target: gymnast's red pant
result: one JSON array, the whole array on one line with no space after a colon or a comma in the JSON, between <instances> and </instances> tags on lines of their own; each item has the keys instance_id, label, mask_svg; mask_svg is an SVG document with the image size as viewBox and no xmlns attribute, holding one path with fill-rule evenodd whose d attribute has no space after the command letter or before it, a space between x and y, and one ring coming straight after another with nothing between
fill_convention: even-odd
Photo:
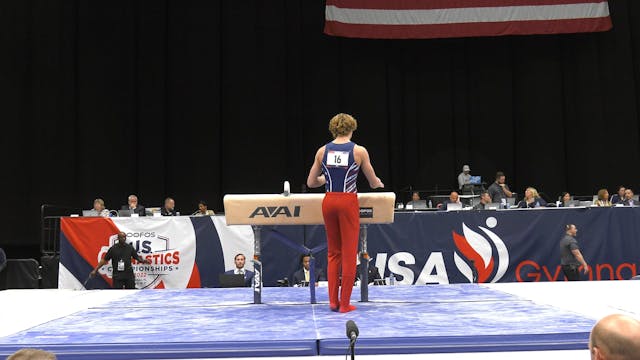
<instances>
[{"instance_id":1,"label":"gymnast's red pant","mask_svg":"<svg viewBox=\"0 0 640 360\"><path fill-rule=\"evenodd\" d=\"M348 307L355 279L359 232L359 205L356 193L328 192L323 199L322 210L327 235L328 253L328 287L330 306L335 308L340 302L340 307ZM340 273L342 277L342 288L338 299Z\"/></svg>"}]
</instances>

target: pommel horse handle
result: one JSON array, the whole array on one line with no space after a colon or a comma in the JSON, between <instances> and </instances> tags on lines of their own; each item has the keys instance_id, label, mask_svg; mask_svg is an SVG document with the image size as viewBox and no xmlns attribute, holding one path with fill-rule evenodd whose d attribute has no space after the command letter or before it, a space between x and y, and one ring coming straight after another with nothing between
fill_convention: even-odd
<instances>
[{"instance_id":1,"label":"pommel horse handle","mask_svg":"<svg viewBox=\"0 0 640 360\"><path fill-rule=\"evenodd\" d=\"M262 281L262 275L260 259L260 225L317 225L324 224L322 213L322 201L325 195L320 193L306 194L291 194L287 196L280 194L228 194L224 196L224 201L225 216L227 225L252 225L255 240L254 249L254 262L257 267L253 285L254 291L254 303L261 303ZM361 276L361 301L368 301L368 277L367 230L366 225L375 224L392 223L394 218L395 192L375 192L373 193L359 193L358 198L360 209L360 222L361 226L360 239L362 243L362 255L367 261Z\"/></svg>"}]
</instances>

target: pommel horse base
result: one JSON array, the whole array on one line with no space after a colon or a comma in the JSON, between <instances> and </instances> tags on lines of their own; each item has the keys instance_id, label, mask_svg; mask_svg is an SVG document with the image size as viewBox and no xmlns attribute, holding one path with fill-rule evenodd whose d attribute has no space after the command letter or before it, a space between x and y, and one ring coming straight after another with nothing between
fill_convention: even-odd
<instances>
[{"instance_id":1,"label":"pommel horse base","mask_svg":"<svg viewBox=\"0 0 640 360\"><path fill-rule=\"evenodd\" d=\"M315 194L291 194L287 196L280 194L229 194L224 197L225 214L227 225L251 225L254 232L254 266L255 274L253 283L254 297L254 304L261 304L262 282L262 264L260 260L261 251L260 226L269 225L324 225L322 214L322 202L325 194L317 193ZM373 193L359 193L358 198L360 209L360 221L361 263L366 265L361 266L361 301L368 301L368 266L369 256L367 252L367 224L377 224L392 223L394 219L395 194L391 192L375 192ZM315 276L310 276L311 303L315 303ZM310 269L314 270L313 263Z\"/></svg>"}]
</instances>

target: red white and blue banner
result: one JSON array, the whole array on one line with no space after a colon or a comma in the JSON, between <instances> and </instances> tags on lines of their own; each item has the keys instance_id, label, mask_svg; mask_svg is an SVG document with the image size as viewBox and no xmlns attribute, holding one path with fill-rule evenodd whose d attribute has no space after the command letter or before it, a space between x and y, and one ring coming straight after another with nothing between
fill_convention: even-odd
<instances>
[{"instance_id":1,"label":"red white and blue banner","mask_svg":"<svg viewBox=\"0 0 640 360\"><path fill-rule=\"evenodd\" d=\"M637 275L640 261L640 207L610 208L567 208L441 212L396 212L394 224L368 225L368 250L374 264L386 278L393 272L400 284L412 285L484 282L565 281L560 266L559 240L563 237L565 225L571 223L578 226L577 239L591 271L581 277L585 280L624 280ZM218 274L235 267L233 257L238 253L245 253L249 270L253 253L253 232L250 226L227 226L223 217L122 218L63 218L61 227L60 288L78 289L115 239L117 231L126 231L128 239L144 258L152 260L152 265L135 264L137 288L218 287ZM300 268L300 254L313 253L318 268L326 269L327 254L324 226L309 226L263 226L261 230L263 274L264 286L276 286L278 280L291 279L294 272ZM91 282L89 288L108 288L110 284L110 270L107 264L100 273L101 277Z\"/></svg>"},{"instance_id":2,"label":"red white and blue banner","mask_svg":"<svg viewBox=\"0 0 640 360\"><path fill-rule=\"evenodd\" d=\"M223 217L144 217L110 218L88 217L86 218L61 218L59 288L75 289L82 288L86 281L89 273L117 240L117 233L121 231L127 233L127 242L133 245L142 258L150 260L152 264L144 264L133 262L134 271L137 288L172 288L213 287L218 286L218 275L226 270L234 268L234 256L242 252L250 260L253 256L253 233L249 226L225 226ZM99 270L99 277L90 280L90 288L111 288L111 262ZM246 265L248 269L253 269L249 260Z\"/></svg>"},{"instance_id":3,"label":"red white and blue banner","mask_svg":"<svg viewBox=\"0 0 640 360\"><path fill-rule=\"evenodd\" d=\"M401 0L327 0L325 10L325 34L346 37L388 39L416 39L489 36L593 32L606 31L612 27L607 1L599 0Z\"/></svg>"}]
</instances>

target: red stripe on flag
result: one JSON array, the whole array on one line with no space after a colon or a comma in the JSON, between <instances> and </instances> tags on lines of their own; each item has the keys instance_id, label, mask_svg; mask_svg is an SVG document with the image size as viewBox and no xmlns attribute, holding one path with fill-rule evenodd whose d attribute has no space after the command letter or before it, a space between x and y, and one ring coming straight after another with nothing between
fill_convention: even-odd
<instances>
[{"instance_id":1,"label":"red stripe on flag","mask_svg":"<svg viewBox=\"0 0 640 360\"><path fill-rule=\"evenodd\" d=\"M401 39L416 39L465 37L486 36L518 35L572 33L608 31L612 26L609 16L604 18L532 21L503 22L491 23L475 23L424 25L380 25L358 24L348 24L331 21L326 21L324 32L329 35L356 38Z\"/></svg>"},{"instance_id":2,"label":"red stripe on flag","mask_svg":"<svg viewBox=\"0 0 640 360\"><path fill-rule=\"evenodd\" d=\"M520 6L571 5L576 4L601 3L607 1L601 0L405 0L401 1L379 0L326 0L326 6L335 6L340 8L357 9L420 10L438 9L461 8L501 7Z\"/></svg>"},{"instance_id":3,"label":"red stripe on flag","mask_svg":"<svg viewBox=\"0 0 640 360\"><path fill-rule=\"evenodd\" d=\"M196 263L195 262L192 271L191 276L187 285L187 288L201 288L201 280L198 267Z\"/></svg>"},{"instance_id":4,"label":"red stripe on flag","mask_svg":"<svg viewBox=\"0 0 640 360\"><path fill-rule=\"evenodd\" d=\"M61 230L67 238L69 242L82 258L94 268L98 262L97 258L102 246L110 246L109 240L110 236L120 233L120 231L111 219L98 217L76 218L69 218L63 217L60 224Z\"/></svg>"}]
</instances>

